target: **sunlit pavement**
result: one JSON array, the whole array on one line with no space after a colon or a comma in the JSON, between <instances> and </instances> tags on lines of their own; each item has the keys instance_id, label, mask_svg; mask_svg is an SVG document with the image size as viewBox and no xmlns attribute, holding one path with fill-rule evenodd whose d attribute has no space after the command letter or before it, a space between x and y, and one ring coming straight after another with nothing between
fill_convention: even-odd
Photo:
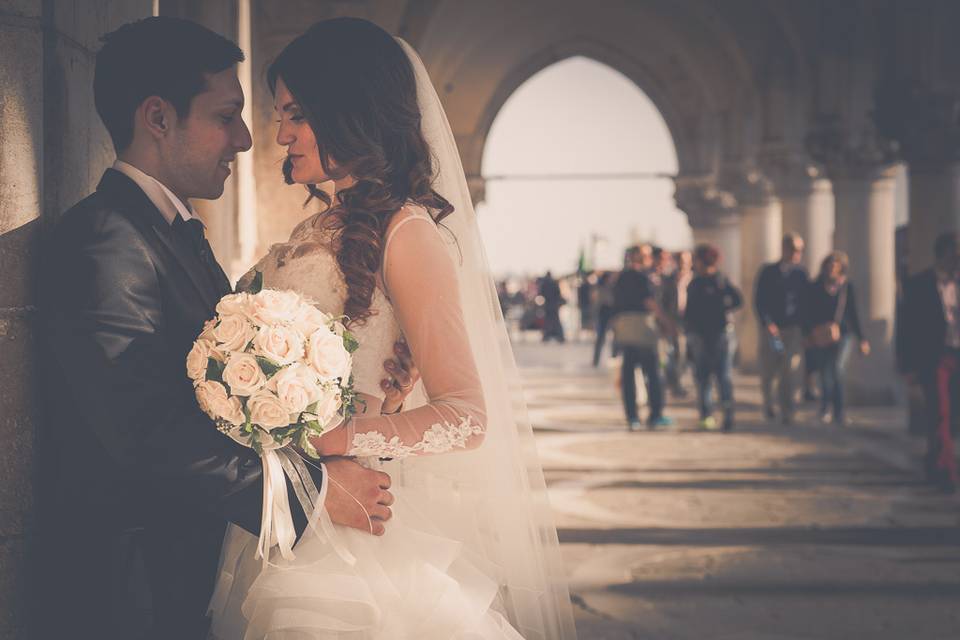
<instances>
[{"instance_id":1,"label":"sunlit pavement","mask_svg":"<svg viewBox=\"0 0 960 640\"><path fill-rule=\"evenodd\" d=\"M759 410L759 381L755 378L737 379L738 429L730 434L697 431L693 398L668 406L676 425L662 430L628 433L615 386L614 361L596 370L589 366L590 348L587 344L545 345L533 341L515 343L570 578L580 639L623 639L803 640L816 638L909 640L960 639L960 499L939 495L922 484L917 459L923 444L906 434L902 409L851 410L852 426L841 428L817 423L812 409L803 412L793 427L765 423Z\"/></svg>"}]
</instances>

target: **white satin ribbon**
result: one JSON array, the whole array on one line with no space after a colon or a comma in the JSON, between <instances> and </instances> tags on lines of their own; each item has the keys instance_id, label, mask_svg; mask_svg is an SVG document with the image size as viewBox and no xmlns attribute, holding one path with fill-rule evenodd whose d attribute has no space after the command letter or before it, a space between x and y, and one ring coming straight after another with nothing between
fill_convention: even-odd
<instances>
[{"instance_id":1,"label":"white satin ribbon","mask_svg":"<svg viewBox=\"0 0 960 640\"><path fill-rule=\"evenodd\" d=\"M262 455L264 488L262 517L260 537L258 541L257 556L263 558L265 567L269 563L269 551L275 543L279 546L281 555L286 560L296 559L292 549L296 541L296 535L289 503L284 475L289 478L304 512L308 517L308 526L318 538L325 539L343 561L352 566L356 564L356 559L342 543L325 508L325 501L329 486L330 477L325 465L321 462L319 467L322 472L321 486L318 491L301 457L294 451L284 448L277 450L264 451ZM348 493L363 508L361 503Z\"/></svg>"},{"instance_id":2,"label":"white satin ribbon","mask_svg":"<svg viewBox=\"0 0 960 640\"><path fill-rule=\"evenodd\" d=\"M264 568L269 562L270 550L274 544L278 544L282 558L292 561L295 557L292 548L296 540L296 532L288 499L283 467L275 450L265 450L261 455L263 470L263 498L261 528L257 548L257 556L263 559Z\"/></svg>"}]
</instances>

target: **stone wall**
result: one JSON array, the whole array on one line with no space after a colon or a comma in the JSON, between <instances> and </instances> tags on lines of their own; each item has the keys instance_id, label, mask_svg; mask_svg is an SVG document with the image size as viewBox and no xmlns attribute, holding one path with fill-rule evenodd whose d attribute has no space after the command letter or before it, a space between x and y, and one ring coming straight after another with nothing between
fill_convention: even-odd
<instances>
[{"instance_id":1,"label":"stone wall","mask_svg":"<svg viewBox=\"0 0 960 640\"><path fill-rule=\"evenodd\" d=\"M0 0L0 274L0 443L0 573L0 638L25 638L29 547L33 513L32 464L38 424L37 398L34 382L34 289L40 229L95 187L104 168L112 162L113 154L109 139L94 110L92 92L94 57L100 35L130 20L152 14L151 0Z\"/></svg>"}]
</instances>

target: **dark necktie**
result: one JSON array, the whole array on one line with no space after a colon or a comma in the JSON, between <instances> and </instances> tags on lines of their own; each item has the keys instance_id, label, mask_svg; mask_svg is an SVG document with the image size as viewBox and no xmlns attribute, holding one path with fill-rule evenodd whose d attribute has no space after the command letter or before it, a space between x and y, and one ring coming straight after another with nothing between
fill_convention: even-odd
<instances>
[{"instance_id":1,"label":"dark necktie","mask_svg":"<svg viewBox=\"0 0 960 640\"><path fill-rule=\"evenodd\" d=\"M204 265L207 279L213 286L219 296L229 290L230 286L220 266L216 261L211 248L205 236L203 223L197 217L186 220L178 215L173 225L174 229L188 244Z\"/></svg>"}]
</instances>

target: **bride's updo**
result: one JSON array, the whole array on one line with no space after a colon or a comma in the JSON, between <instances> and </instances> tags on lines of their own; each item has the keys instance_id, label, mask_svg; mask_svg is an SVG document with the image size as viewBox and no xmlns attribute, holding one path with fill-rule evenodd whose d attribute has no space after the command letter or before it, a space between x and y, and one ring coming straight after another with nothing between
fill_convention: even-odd
<instances>
[{"instance_id":1,"label":"bride's updo","mask_svg":"<svg viewBox=\"0 0 960 640\"><path fill-rule=\"evenodd\" d=\"M337 215L323 216L335 231L338 263L348 288L344 312L354 322L363 322L370 314L370 306L383 256L385 234L392 216L411 200L429 209L437 223L453 211L453 206L431 188L433 169L430 150L422 134L414 71L403 49L389 33L368 21L355 18L337 18L316 23L288 45L268 68L267 79L274 94L278 79L283 80L315 134L324 173L333 180L352 175L356 184L337 193L335 202L315 185L307 185L310 195L324 201ZM293 184L292 166L288 158L282 169L286 183Z\"/></svg>"}]
</instances>

